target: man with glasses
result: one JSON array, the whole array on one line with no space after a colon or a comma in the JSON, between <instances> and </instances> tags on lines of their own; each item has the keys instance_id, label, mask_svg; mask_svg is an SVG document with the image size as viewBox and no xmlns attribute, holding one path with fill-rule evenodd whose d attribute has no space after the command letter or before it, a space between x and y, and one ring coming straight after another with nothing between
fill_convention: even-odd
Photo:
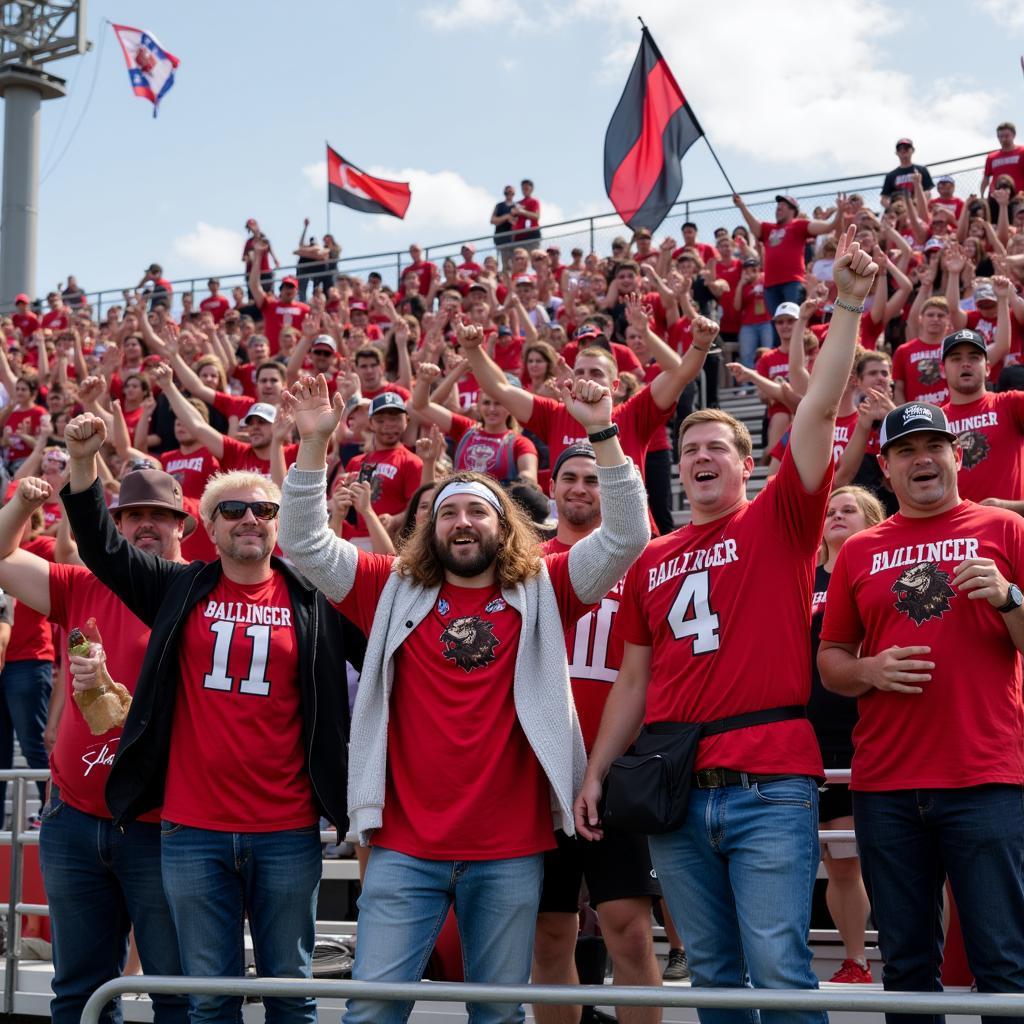
<instances>
[{"instance_id":1,"label":"man with glasses","mask_svg":"<svg viewBox=\"0 0 1024 1024\"><path fill-rule=\"evenodd\" d=\"M229 977L244 974L243 921L249 919L257 970L263 976L310 977L314 919L321 869L319 816L338 824L346 821L348 696L336 683L346 655L343 618L272 554L278 537L279 488L261 475L244 471L217 475L207 485L200 503L201 522L220 555L216 562L179 565L135 549L117 532L106 508L94 458L107 434L102 420L87 413L70 422L65 435L70 457L70 482L61 495L84 562L152 631L105 795L117 828L162 804L161 854L163 883L179 940L182 968L188 976ZM224 1022L239 1020L241 998L191 996L191 1019ZM314 1022L314 999L266 999L268 1020ZM104 653L93 647L90 656L72 661L76 689L97 685Z\"/></svg>"}]
</instances>

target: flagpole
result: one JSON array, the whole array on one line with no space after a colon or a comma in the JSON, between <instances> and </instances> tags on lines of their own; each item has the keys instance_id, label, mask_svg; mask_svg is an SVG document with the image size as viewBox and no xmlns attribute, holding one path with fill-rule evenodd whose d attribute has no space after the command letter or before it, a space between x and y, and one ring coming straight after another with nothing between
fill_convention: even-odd
<instances>
[{"instance_id":1,"label":"flagpole","mask_svg":"<svg viewBox=\"0 0 1024 1024\"><path fill-rule=\"evenodd\" d=\"M705 133L703 136L709 150L732 193L737 194L736 190L729 178L723 166L710 142L708 137Z\"/></svg>"},{"instance_id":2,"label":"flagpole","mask_svg":"<svg viewBox=\"0 0 1024 1024\"><path fill-rule=\"evenodd\" d=\"M325 198L326 214L325 218L326 226L326 233L331 233L330 226L330 186L329 155L327 158L327 187L325 190ZM329 150L329 142L325 138L324 142L325 146L325 151Z\"/></svg>"}]
</instances>

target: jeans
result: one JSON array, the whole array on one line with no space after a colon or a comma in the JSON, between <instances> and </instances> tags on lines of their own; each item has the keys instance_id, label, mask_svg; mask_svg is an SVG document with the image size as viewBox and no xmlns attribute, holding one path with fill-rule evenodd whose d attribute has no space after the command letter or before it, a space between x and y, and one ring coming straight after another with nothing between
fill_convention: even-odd
<instances>
[{"instance_id":1,"label":"jeans","mask_svg":"<svg viewBox=\"0 0 1024 1024\"><path fill-rule=\"evenodd\" d=\"M466 981L500 984L527 984L543 874L543 854L491 861L437 861L421 859L377 847L372 850L359 903L358 938L352 978L363 981L419 982L450 908L454 905L463 952ZM401 1024L407 1020L414 1004L353 999L348 1004L343 1024ZM469 1024L513 1024L525 1020L521 1004L467 1004Z\"/></svg>"},{"instance_id":2,"label":"jeans","mask_svg":"<svg viewBox=\"0 0 1024 1024\"><path fill-rule=\"evenodd\" d=\"M778 305L784 302L790 302L800 305L806 297L806 289L801 281L790 281L785 283L765 287L764 296L766 308L770 316L774 317Z\"/></svg>"},{"instance_id":3,"label":"jeans","mask_svg":"<svg viewBox=\"0 0 1024 1024\"><path fill-rule=\"evenodd\" d=\"M43 740L52 685L53 662L30 659L8 662L0 673L0 688L3 698L0 702L0 768L9 769L13 767L13 743L15 734L29 769L48 769L48 757ZM2 820L6 797L6 783L0 781L0 818ZM41 803L46 800L46 781L37 783Z\"/></svg>"},{"instance_id":4,"label":"jeans","mask_svg":"<svg viewBox=\"0 0 1024 1024\"><path fill-rule=\"evenodd\" d=\"M318 824L300 829L263 833L235 833L204 830L166 821L161 824L161 856L164 887L178 936L183 973L187 976L236 977L245 974L243 928L248 915L257 973L261 977L311 977L312 954L315 940L315 910L321 874L321 849ZM241 1023L241 998L228 996L190 996L190 1024L217 1021ZM315 998L264 998L265 1019L270 1024L316 1021Z\"/></svg>"},{"instance_id":5,"label":"jeans","mask_svg":"<svg viewBox=\"0 0 1024 1024\"><path fill-rule=\"evenodd\" d=\"M65 804L55 786L43 811L40 838L40 861L49 905L54 971L51 1015L56 1024L77 1024L86 1001L98 986L121 975L127 957L129 928L133 927L143 969L148 975L180 975L177 939L161 881L159 824L130 822L121 833L110 820L94 817ZM155 1024L183 1024L187 1019L187 1000L184 996L153 996ZM119 999L106 1004L100 1018L105 1024L120 1024L123 1018Z\"/></svg>"},{"instance_id":6,"label":"jeans","mask_svg":"<svg viewBox=\"0 0 1024 1024\"><path fill-rule=\"evenodd\" d=\"M883 983L886 989L909 991L940 991L943 941L941 918L943 882L948 877L960 917L968 961L980 992L1024 992L1024 788L1010 785L989 785L964 788L853 793L854 815L863 873L879 935L879 944L884 958ZM939 1024L942 1016L887 1014L888 1024Z\"/></svg>"},{"instance_id":7,"label":"jeans","mask_svg":"<svg viewBox=\"0 0 1024 1024\"><path fill-rule=\"evenodd\" d=\"M692 790L686 821L676 832L648 837L653 863L674 921L685 942L693 985L704 987L736 987L817 989L808 941L812 892L819 860L817 787L809 777L795 777L771 782ZM767 1024L824 1024L828 1019L823 1012L765 1011L759 1017ZM758 1011L700 1010L701 1024L748 1024L759 1020Z\"/></svg>"},{"instance_id":8,"label":"jeans","mask_svg":"<svg viewBox=\"0 0 1024 1024\"><path fill-rule=\"evenodd\" d=\"M756 352L759 347L770 348L775 344L775 338L774 325L769 321L757 324L741 325L739 332L739 361L746 367L753 368L756 361Z\"/></svg>"}]
</instances>

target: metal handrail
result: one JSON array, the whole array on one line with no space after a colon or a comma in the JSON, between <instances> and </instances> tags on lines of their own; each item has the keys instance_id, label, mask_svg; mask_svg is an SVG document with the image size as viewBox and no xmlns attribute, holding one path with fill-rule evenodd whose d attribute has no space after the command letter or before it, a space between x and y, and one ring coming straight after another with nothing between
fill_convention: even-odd
<instances>
[{"instance_id":1,"label":"metal handrail","mask_svg":"<svg viewBox=\"0 0 1024 1024\"><path fill-rule=\"evenodd\" d=\"M126 993L291 997L352 999L409 1002L535 1003L560 1005L681 1007L703 1009L741 1009L866 1012L1013 1016L1024 1015L1024 994L899 992L844 990L610 986L502 985L446 982L399 983L309 979L142 977L122 977L103 984L89 998L81 1016L81 1024L97 1024L103 1007L113 998Z\"/></svg>"},{"instance_id":2,"label":"metal handrail","mask_svg":"<svg viewBox=\"0 0 1024 1024\"><path fill-rule=\"evenodd\" d=\"M880 181L888 171L884 170L793 184L777 185L745 190L740 194L746 197L769 196L781 192L793 194L799 199L817 199L832 195L834 191L808 193L804 190L846 184L848 192L862 187L857 182ZM576 229L561 231L562 235L587 233L593 251L597 230L627 230L616 212L610 212L554 223L544 223L541 228L548 240L558 236L558 229ZM410 260L407 249L340 257L329 262L338 263L338 273L344 273L345 264L354 270L394 272L397 286L402 265ZM732 209L731 192L677 200L667 216L682 215L688 218ZM206 274L170 281L176 295L183 290L195 292L196 286L214 276L221 281L223 292L237 285L246 286L248 272L231 272L224 274ZM488 251L495 251L493 233L424 246L424 254L427 259L457 254L462 245L471 242ZM82 293L90 305L94 305L97 319L105 308L123 303L123 287ZM981 152L929 162L929 168L938 168L984 157L988 152ZM310 277L318 275L310 271L302 272L303 264L281 265L275 273ZM702 208L702 204L718 202L729 199L729 206ZM955 173L978 170L978 167L958 167Z\"/></svg>"}]
</instances>

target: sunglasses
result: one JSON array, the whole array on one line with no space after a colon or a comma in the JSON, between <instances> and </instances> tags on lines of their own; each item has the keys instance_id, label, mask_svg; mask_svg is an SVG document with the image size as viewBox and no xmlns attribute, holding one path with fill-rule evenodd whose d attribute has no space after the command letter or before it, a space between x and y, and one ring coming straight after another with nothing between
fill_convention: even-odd
<instances>
[{"instance_id":1,"label":"sunglasses","mask_svg":"<svg viewBox=\"0 0 1024 1024\"><path fill-rule=\"evenodd\" d=\"M248 502L240 500L226 500L220 502L215 506L214 515L219 512L224 519L230 521L237 521L243 518L247 510L251 510L256 520L267 521L277 518L279 511L278 503L266 500L261 500Z\"/></svg>"}]
</instances>

